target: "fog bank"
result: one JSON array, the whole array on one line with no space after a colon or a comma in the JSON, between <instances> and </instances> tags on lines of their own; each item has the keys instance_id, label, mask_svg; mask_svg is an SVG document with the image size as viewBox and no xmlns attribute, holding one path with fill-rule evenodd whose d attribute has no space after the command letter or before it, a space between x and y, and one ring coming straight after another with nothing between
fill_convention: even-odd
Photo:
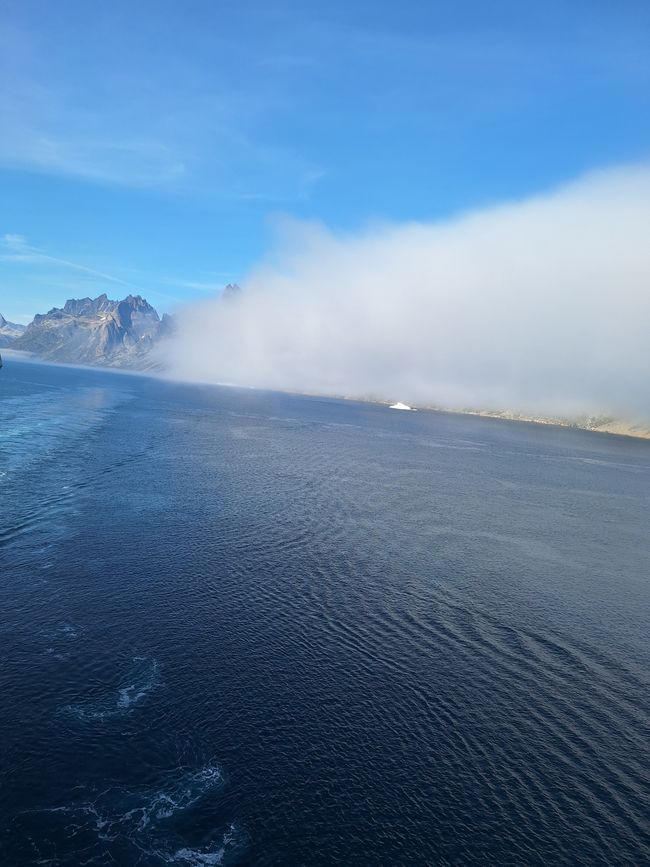
<instances>
[{"instance_id":1,"label":"fog bank","mask_svg":"<svg viewBox=\"0 0 650 867\"><path fill-rule=\"evenodd\" d=\"M442 222L375 226L351 235L334 234L321 225L285 221L273 254L247 277L240 297L196 303L180 311L178 332L166 357L172 359L172 375L181 379L394 400L455 408L508 409L551 414L608 413L650 419L650 166L637 166L590 175L543 196L488 208Z\"/></svg>"}]
</instances>

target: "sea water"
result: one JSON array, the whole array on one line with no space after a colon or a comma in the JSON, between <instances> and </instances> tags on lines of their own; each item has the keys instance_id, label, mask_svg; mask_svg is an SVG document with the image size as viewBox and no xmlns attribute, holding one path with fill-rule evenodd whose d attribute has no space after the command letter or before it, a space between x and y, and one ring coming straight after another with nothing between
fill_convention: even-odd
<instances>
[{"instance_id":1,"label":"sea water","mask_svg":"<svg viewBox=\"0 0 650 867\"><path fill-rule=\"evenodd\" d=\"M649 798L650 442L586 432L438 413L396 413L378 405L180 384L142 377L9 360L0 374L0 862L4 865L441 865L650 864Z\"/></svg>"}]
</instances>

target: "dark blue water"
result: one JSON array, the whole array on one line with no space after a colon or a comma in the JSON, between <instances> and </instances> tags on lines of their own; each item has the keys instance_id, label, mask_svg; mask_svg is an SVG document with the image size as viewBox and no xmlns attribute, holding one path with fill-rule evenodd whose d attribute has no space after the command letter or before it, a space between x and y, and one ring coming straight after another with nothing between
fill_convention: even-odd
<instances>
[{"instance_id":1,"label":"dark blue water","mask_svg":"<svg viewBox=\"0 0 650 867\"><path fill-rule=\"evenodd\" d=\"M7 361L0 375L0 642L0 864L5 865L416 865L650 864L649 794L650 443L583 432L433 413L399 413L371 405L164 383L144 378Z\"/></svg>"}]
</instances>

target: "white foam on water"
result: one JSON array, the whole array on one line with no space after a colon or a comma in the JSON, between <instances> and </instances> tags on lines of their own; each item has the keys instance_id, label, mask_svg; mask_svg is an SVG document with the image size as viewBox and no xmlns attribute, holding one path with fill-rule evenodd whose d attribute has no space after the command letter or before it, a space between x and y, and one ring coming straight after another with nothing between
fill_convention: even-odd
<instances>
[{"instance_id":1,"label":"white foam on water","mask_svg":"<svg viewBox=\"0 0 650 867\"><path fill-rule=\"evenodd\" d=\"M79 638L84 631L79 627L69 623L65 623L55 628L43 630L39 633L48 643L43 652L52 659L61 660L68 659L70 656L71 643Z\"/></svg>"},{"instance_id":2,"label":"white foam on water","mask_svg":"<svg viewBox=\"0 0 650 867\"><path fill-rule=\"evenodd\" d=\"M68 841L76 847L82 846L85 857L91 856L96 848L101 856L111 857L111 843L118 845L118 852L123 853L125 844L130 844L139 853L138 857L149 856L164 862L200 866L221 864L228 848L237 844L238 835L234 823L227 829L214 832L198 846L189 844L178 834L174 820L184 814L207 796L219 789L224 779L222 769L216 763L209 763L199 768L190 770L181 768L169 775L162 786L137 789L113 786L82 802L30 812L44 814L60 815L69 834Z\"/></svg>"},{"instance_id":3,"label":"white foam on water","mask_svg":"<svg viewBox=\"0 0 650 867\"><path fill-rule=\"evenodd\" d=\"M160 683L158 662L154 659L145 657L133 657L134 666L128 679L128 683L119 687L116 693L112 693L92 703L76 704L66 706L64 710L82 721L95 721L107 719L130 712L134 707L143 701Z\"/></svg>"},{"instance_id":4,"label":"white foam on water","mask_svg":"<svg viewBox=\"0 0 650 867\"><path fill-rule=\"evenodd\" d=\"M119 689L118 707L127 708L145 697L149 690L148 686L140 688L135 684L131 684L130 686Z\"/></svg>"},{"instance_id":5,"label":"white foam on water","mask_svg":"<svg viewBox=\"0 0 650 867\"><path fill-rule=\"evenodd\" d=\"M228 847L234 842L236 834L235 824L231 824L228 832L224 835L220 845L215 849L211 846L202 848L192 849L185 847L177 850L172 857L172 862L178 862L189 865L192 867L204 867L204 865L215 865L222 864Z\"/></svg>"},{"instance_id":6,"label":"white foam on water","mask_svg":"<svg viewBox=\"0 0 650 867\"><path fill-rule=\"evenodd\" d=\"M154 659L150 660L142 657L134 657L133 661L136 665L135 677L132 683L118 689L117 708L127 709L141 701L153 689L157 682L158 668L158 662ZM139 669L138 663L145 663L145 668L144 672ZM141 678L144 673L145 679Z\"/></svg>"},{"instance_id":7,"label":"white foam on water","mask_svg":"<svg viewBox=\"0 0 650 867\"><path fill-rule=\"evenodd\" d=\"M209 791L223 782L223 775L220 767L216 765L207 765L197 771L186 775L180 780L178 784L164 791L157 792L151 802L151 809L156 819L165 819L171 817L177 812L188 809Z\"/></svg>"}]
</instances>

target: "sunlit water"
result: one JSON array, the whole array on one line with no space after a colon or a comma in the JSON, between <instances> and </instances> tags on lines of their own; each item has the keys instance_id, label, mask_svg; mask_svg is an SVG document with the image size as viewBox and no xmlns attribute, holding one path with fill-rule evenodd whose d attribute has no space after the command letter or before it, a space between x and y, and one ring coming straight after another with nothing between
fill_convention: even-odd
<instances>
[{"instance_id":1,"label":"sunlit water","mask_svg":"<svg viewBox=\"0 0 650 867\"><path fill-rule=\"evenodd\" d=\"M169 384L145 378L8 361L0 374L0 643L0 864L5 865L425 865L650 864L649 797L650 443L583 432L440 414L406 413L346 402Z\"/></svg>"}]
</instances>

